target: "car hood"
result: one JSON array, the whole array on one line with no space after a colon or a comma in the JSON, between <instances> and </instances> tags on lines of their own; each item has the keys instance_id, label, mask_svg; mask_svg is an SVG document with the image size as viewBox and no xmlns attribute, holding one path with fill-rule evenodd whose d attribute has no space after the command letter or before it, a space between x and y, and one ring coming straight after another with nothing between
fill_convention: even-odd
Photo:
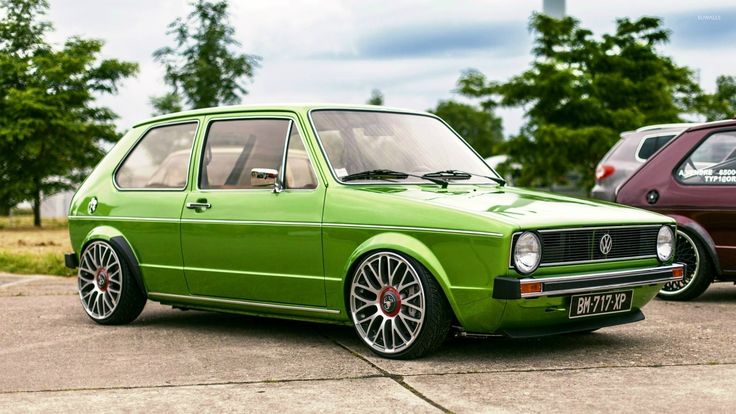
<instances>
[{"instance_id":1,"label":"car hood","mask_svg":"<svg viewBox=\"0 0 736 414\"><path fill-rule=\"evenodd\" d=\"M451 185L446 189L430 186L365 186L363 190L374 192L382 192L393 197L397 197L419 203L426 203L446 208L479 215L523 229L532 229L570 227L584 225L610 225L633 224L674 223L672 219L662 215L622 205L523 189L514 187L496 187L468 185Z\"/></svg>"}]
</instances>

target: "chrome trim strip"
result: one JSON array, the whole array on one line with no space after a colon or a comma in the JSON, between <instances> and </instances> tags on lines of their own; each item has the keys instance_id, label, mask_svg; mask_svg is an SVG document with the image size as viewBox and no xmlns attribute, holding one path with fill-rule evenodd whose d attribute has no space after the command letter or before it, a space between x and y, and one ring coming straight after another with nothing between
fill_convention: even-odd
<instances>
[{"instance_id":1,"label":"chrome trim strip","mask_svg":"<svg viewBox=\"0 0 736 414\"><path fill-rule=\"evenodd\" d=\"M595 263L606 262L623 261L628 260L637 260L644 259L657 258L656 254L653 255L635 256L619 258L601 259L597 259L581 261L560 262L540 264L539 268L540 267L581 264Z\"/></svg>"},{"instance_id":2,"label":"chrome trim strip","mask_svg":"<svg viewBox=\"0 0 736 414\"><path fill-rule=\"evenodd\" d=\"M69 220L113 221L167 222L188 223L234 224L232 225L271 225L292 226L315 227L348 228L373 229L407 231L432 232L454 234L460 234L493 237L503 237L502 233L489 232L465 230L401 226L390 226L358 224L332 223L306 222L274 221L221 220L213 219L198 219L184 218L180 219L168 218L149 218L127 217L105 216L68 216Z\"/></svg>"},{"instance_id":3,"label":"chrome trim strip","mask_svg":"<svg viewBox=\"0 0 736 414\"><path fill-rule=\"evenodd\" d=\"M171 294L156 292L149 292L148 295L150 299L161 301L173 300L176 301L184 301L188 303L195 301L200 301L209 302L215 304L222 304L264 308L273 309L321 313L334 314L339 314L340 310L292 305L258 302L242 300L218 298L194 295L185 295Z\"/></svg>"},{"instance_id":4,"label":"chrome trim strip","mask_svg":"<svg viewBox=\"0 0 736 414\"><path fill-rule=\"evenodd\" d=\"M185 192L189 184L189 173L191 170L195 147L201 124L199 118L183 120L169 123L165 122L158 124L150 125L136 140L134 144L126 152L113 171L112 178L113 185L117 191L125 192L130 191L159 192L157 191L172 192ZM127 159L152 129L194 123L195 127L194 135L189 150L189 158L187 164L187 169L186 182L182 188L128 188L120 187L116 181L116 177L119 170L124 164Z\"/></svg>"},{"instance_id":5,"label":"chrome trim strip","mask_svg":"<svg viewBox=\"0 0 736 414\"><path fill-rule=\"evenodd\" d=\"M456 234L463 234L494 237L503 237L502 233L489 232L465 230L459 230L436 228L415 227L401 226L375 225L354 224L332 223L322 223L323 227L348 228L356 228L379 229L391 230L410 231L432 232Z\"/></svg>"},{"instance_id":6,"label":"chrome trim strip","mask_svg":"<svg viewBox=\"0 0 736 414\"><path fill-rule=\"evenodd\" d=\"M246 271L223 269L218 269L195 267L186 267L182 268L185 272L189 271L194 272L217 273L233 274L240 275L255 276L278 277L286 277L296 279L309 279L322 281L326 278L322 276L301 275L277 273L270 273Z\"/></svg>"},{"instance_id":7,"label":"chrome trim strip","mask_svg":"<svg viewBox=\"0 0 736 414\"><path fill-rule=\"evenodd\" d=\"M638 276L665 272L680 268L684 268L684 265L677 263L671 265L655 267L656 268L644 268L629 270L614 271L576 275L566 276L560 276L545 278L527 278L519 279L519 284L532 283L542 283L543 289L545 283L556 282L572 282L606 280L610 278L630 276ZM530 298L544 296L552 296L609 290L630 287L634 287L674 281L681 279L670 276L650 280L620 283L618 284L559 290L528 293L521 293L521 298Z\"/></svg>"},{"instance_id":8,"label":"chrome trim strip","mask_svg":"<svg viewBox=\"0 0 736 414\"><path fill-rule=\"evenodd\" d=\"M320 222L300 222L278 221L259 221L237 220L213 219L194 219L184 218L180 220L183 223L222 224L243 225L272 225L293 226L316 227L321 227Z\"/></svg>"},{"instance_id":9,"label":"chrome trim strip","mask_svg":"<svg viewBox=\"0 0 736 414\"><path fill-rule=\"evenodd\" d=\"M179 223L181 219L177 218L155 218L133 217L109 216L68 216L67 219L72 221L77 220L104 221L128 221L151 222L172 222Z\"/></svg>"}]
</instances>

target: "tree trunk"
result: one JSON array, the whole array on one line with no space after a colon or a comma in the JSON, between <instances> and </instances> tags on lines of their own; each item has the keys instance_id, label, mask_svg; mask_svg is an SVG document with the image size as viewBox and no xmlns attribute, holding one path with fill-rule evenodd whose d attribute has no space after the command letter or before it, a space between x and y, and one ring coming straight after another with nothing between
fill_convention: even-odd
<instances>
[{"instance_id":1,"label":"tree trunk","mask_svg":"<svg viewBox=\"0 0 736 414\"><path fill-rule=\"evenodd\" d=\"M34 199L32 205L33 208L34 224L35 227L41 227L41 194L40 190L36 190L34 195Z\"/></svg>"}]
</instances>

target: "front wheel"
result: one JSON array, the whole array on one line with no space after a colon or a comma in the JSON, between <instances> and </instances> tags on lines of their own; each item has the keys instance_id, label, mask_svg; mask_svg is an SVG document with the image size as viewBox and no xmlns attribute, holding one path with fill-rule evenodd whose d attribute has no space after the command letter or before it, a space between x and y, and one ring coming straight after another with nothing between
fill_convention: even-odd
<instances>
[{"instance_id":1,"label":"front wheel","mask_svg":"<svg viewBox=\"0 0 736 414\"><path fill-rule=\"evenodd\" d=\"M412 258L391 251L381 251L366 257L358 266L353 274L348 297L349 308L356 331L363 341L375 353L383 357L397 359L410 359L419 357L436 349L443 343L449 332L452 320L452 312L440 287L428 270Z\"/></svg>"},{"instance_id":2,"label":"front wheel","mask_svg":"<svg viewBox=\"0 0 736 414\"><path fill-rule=\"evenodd\" d=\"M713 274L712 266L702 243L680 229L677 232L675 256L673 261L687 264L686 272L681 280L667 283L660 291L657 295L662 299L683 301L694 299L703 293L713 280L712 272Z\"/></svg>"},{"instance_id":3,"label":"front wheel","mask_svg":"<svg viewBox=\"0 0 736 414\"><path fill-rule=\"evenodd\" d=\"M125 262L113 246L104 241L94 241L87 245L81 255L78 273L78 285L79 295L84 309L88 316L99 324L110 325L126 324L136 319L145 306L146 298L138 288Z\"/></svg>"}]
</instances>

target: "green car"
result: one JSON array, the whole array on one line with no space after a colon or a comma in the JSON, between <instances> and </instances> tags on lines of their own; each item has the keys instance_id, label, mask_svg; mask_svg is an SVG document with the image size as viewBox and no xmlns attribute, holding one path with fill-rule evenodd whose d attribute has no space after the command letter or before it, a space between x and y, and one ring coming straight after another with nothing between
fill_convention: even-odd
<instances>
[{"instance_id":1,"label":"green car","mask_svg":"<svg viewBox=\"0 0 736 414\"><path fill-rule=\"evenodd\" d=\"M501 335L527 337L585 331L642 320L641 308L668 282L681 279L684 265L672 263L675 223L671 218L640 210L509 187L460 136L433 114L368 106L312 105L216 107L165 115L135 125L104 158L76 193L69 212L70 237L75 252L66 255L66 265L78 269L78 290L84 310L98 324L124 324L135 320L148 299L178 308L228 312L351 325L371 351L388 358L414 358L438 348L451 332L461 335Z\"/></svg>"}]
</instances>

